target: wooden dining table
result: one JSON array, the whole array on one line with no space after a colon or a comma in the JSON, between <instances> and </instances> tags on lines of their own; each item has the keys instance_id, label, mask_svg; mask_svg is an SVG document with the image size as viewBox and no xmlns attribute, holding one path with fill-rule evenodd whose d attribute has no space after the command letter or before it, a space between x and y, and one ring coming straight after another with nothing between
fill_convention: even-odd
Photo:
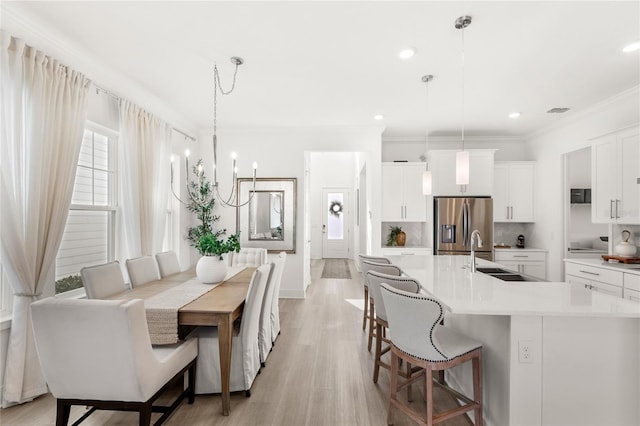
<instances>
[{"instance_id":1,"label":"wooden dining table","mask_svg":"<svg viewBox=\"0 0 640 426\"><path fill-rule=\"evenodd\" d=\"M181 307L178 311L179 336L182 340L196 326L218 326L221 385L222 412L225 416L230 414L230 379L233 333L233 322L242 315L245 300L252 275L256 268L247 267L204 294ZM195 277L195 270L189 270L145 284L112 296L109 298L125 300L149 298Z\"/></svg>"}]
</instances>

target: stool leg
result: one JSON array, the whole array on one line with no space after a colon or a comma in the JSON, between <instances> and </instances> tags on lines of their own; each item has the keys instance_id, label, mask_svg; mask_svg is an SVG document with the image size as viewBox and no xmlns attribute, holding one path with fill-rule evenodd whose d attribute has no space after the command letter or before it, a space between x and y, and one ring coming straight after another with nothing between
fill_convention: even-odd
<instances>
[{"instance_id":1,"label":"stool leg","mask_svg":"<svg viewBox=\"0 0 640 426\"><path fill-rule=\"evenodd\" d=\"M474 401L478 403L478 407L474 410L475 420L475 426L483 426L483 408L482 385L482 352L479 352L478 357L472 359L473 374L474 390Z\"/></svg>"},{"instance_id":2,"label":"stool leg","mask_svg":"<svg viewBox=\"0 0 640 426\"><path fill-rule=\"evenodd\" d=\"M408 402L413 402L412 385L410 382L407 386L407 396ZM412 368L411 363L407 362L406 365L406 371L407 379L411 379L411 370Z\"/></svg>"},{"instance_id":3,"label":"stool leg","mask_svg":"<svg viewBox=\"0 0 640 426\"><path fill-rule=\"evenodd\" d=\"M368 288L367 286L363 286L364 290L364 301L363 318L363 322L362 329L365 330L368 316L368 311L369 301L368 292Z\"/></svg>"},{"instance_id":4,"label":"stool leg","mask_svg":"<svg viewBox=\"0 0 640 426\"><path fill-rule=\"evenodd\" d=\"M374 335L375 323L374 325L375 320L374 305L374 300L370 298L369 307L369 326L368 345L368 349L369 353L371 351L373 335Z\"/></svg>"},{"instance_id":5,"label":"stool leg","mask_svg":"<svg viewBox=\"0 0 640 426\"><path fill-rule=\"evenodd\" d=\"M390 395L388 408L388 412L387 425L393 425L393 412L394 406L392 402L397 400L398 377L399 369L398 367L399 361L397 356L393 350L391 352L391 366L390 389Z\"/></svg>"},{"instance_id":6,"label":"stool leg","mask_svg":"<svg viewBox=\"0 0 640 426\"><path fill-rule=\"evenodd\" d=\"M426 397L426 414L427 426L432 426L433 424L433 370L429 364L425 369L425 375Z\"/></svg>"},{"instance_id":7,"label":"stool leg","mask_svg":"<svg viewBox=\"0 0 640 426\"><path fill-rule=\"evenodd\" d=\"M381 340L382 332L382 325L376 320L376 337L375 354L374 363L373 382L377 384L379 374L380 364L381 353L382 339Z\"/></svg>"}]
</instances>

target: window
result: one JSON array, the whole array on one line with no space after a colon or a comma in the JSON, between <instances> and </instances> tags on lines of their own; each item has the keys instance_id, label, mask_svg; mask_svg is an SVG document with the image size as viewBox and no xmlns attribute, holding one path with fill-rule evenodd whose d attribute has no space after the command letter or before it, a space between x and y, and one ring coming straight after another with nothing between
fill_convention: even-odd
<instances>
[{"instance_id":1,"label":"window","mask_svg":"<svg viewBox=\"0 0 640 426\"><path fill-rule=\"evenodd\" d=\"M81 268L113 261L115 255L114 242L116 186L115 159L115 144L116 136L113 132L92 124L86 125L79 157L70 209L62 240L56 260L56 294L64 293L82 287L80 276Z\"/></svg>"}]
</instances>

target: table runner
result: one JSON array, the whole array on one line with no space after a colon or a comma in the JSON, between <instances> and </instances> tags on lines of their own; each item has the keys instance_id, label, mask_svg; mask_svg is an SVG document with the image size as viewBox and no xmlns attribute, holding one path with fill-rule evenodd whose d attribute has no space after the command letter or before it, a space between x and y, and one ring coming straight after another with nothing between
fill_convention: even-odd
<instances>
[{"instance_id":1,"label":"table runner","mask_svg":"<svg viewBox=\"0 0 640 426\"><path fill-rule=\"evenodd\" d=\"M185 305L191 302L222 283L212 284L203 284L196 277L144 300L147 322L152 345L163 345L178 343L178 310ZM229 267L225 280L229 279L244 269L244 267Z\"/></svg>"}]
</instances>

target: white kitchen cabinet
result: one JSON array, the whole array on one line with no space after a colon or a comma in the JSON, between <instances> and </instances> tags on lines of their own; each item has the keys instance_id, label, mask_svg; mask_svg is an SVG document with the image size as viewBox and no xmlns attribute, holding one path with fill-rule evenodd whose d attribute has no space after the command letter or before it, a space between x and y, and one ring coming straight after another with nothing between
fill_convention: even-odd
<instances>
[{"instance_id":1,"label":"white kitchen cabinet","mask_svg":"<svg viewBox=\"0 0 640 426\"><path fill-rule=\"evenodd\" d=\"M432 150L428 152L428 163L433 176L432 192L434 196L493 196L493 190L494 156L496 150L490 149L479 149L475 150L466 150L469 152L470 172L469 185L456 185L455 178L456 170L455 159L457 150Z\"/></svg>"},{"instance_id":2,"label":"white kitchen cabinet","mask_svg":"<svg viewBox=\"0 0 640 426\"><path fill-rule=\"evenodd\" d=\"M640 125L630 128L594 139L592 145L592 222L597 223L640 224Z\"/></svg>"},{"instance_id":3,"label":"white kitchen cabinet","mask_svg":"<svg viewBox=\"0 0 640 426\"><path fill-rule=\"evenodd\" d=\"M618 297L623 297L623 273L618 271L575 263L567 261L565 265L565 281L571 283L582 285L586 288L592 290Z\"/></svg>"},{"instance_id":4,"label":"white kitchen cabinet","mask_svg":"<svg viewBox=\"0 0 640 426\"><path fill-rule=\"evenodd\" d=\"M523 249L513 250L507 250L495 249L494 262L503 266L504 268L512 270L516 272L545 280L546 278L546 252L542 251L536 251Z\"/></svg>"},{"instance_id":5,"label":"white kitchen cabinet","mask_svg":"<svg viewBox=\"0 0 640 426\"><path fill-rule=\"evenodd\" d=\"M426 196L422 192L422 176L425 169L425 163L382 163L382 221L405 222L419 222L427 220Z\"/></svg>"},{"instance_id":6,"label":"white kitchen cabinet","mask_svg":"<svg viewBox=\"0 0 640 426\"><path fill-rule=\"evenodd\" d=\"M535 162L496 162L494 169L493 208L494 218L494 222L534 222L534 208L533 203Z\"/></svg>"},{"instance_id":7,"label":"white kitchen cabinet","mask_svg":"<svg viewBox=\"0 0 640 426\"><path fill-rule=\"evenodd\" d=\"M636 302L640 302L640 275L632 274L628 273L624 273L624 277L623 280L624 284L623 289L623 297Z\"/></svg>"}]
</instances>

